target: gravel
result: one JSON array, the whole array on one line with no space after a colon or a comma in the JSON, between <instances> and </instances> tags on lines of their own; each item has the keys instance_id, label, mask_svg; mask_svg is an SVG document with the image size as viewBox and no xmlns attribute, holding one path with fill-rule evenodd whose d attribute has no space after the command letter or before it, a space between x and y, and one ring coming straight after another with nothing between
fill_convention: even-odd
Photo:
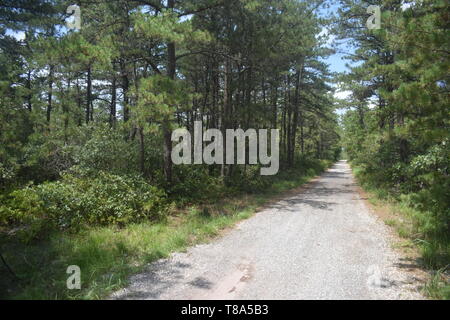
<instances>
[{"instance_id":1,"label":"gravel","mask_svg":"<svg viewBox=\"0 0 450 320\"><path fill-rule=\"evenodd\" d=\"M401 256L390 247L391 237L388 228L368 209L356 190L355 182L348 164L341 160L305 190L269 206L249 219L242 222L224 236L208 244L192 247L185 253L173 253L170 258L157 261L149 265L146 272L132 276L128 287L113 294L111 299L286 299L423 299L412 276L404 269Z\"/></svg>"}]
</instances>

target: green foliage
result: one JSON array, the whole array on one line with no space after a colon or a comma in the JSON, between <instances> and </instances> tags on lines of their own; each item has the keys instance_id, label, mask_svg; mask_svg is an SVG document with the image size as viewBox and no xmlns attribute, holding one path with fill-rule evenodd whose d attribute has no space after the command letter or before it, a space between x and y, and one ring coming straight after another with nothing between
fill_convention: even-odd
<instances>
[{"instance_id":1,"label":"green foliage","mask_svg":"<svg viewBox=\"0 0 450 320\"><path fill-rule=\"evenodd\" d=\"M189 90L182 81L177 80L173 80L166 76L156 75L150 78L142 78L139 86L139 90L134 94L139 97L139 102L137 106L133 111L134 121L139 127L146 128L146 133L154 133L156 125L146 125L148 119L152 119L153 122L159 123L164 120L172 118L175 111L187 111L189 103L193 97L189 92Z\"/></svg>"},{"instance_id":2,"label":"green foliage","mask_svg":"<svg viewBox=\"0 0 450 320\"><path fill-rule=\"evenodd\" d=\"M268 188L273 182L273 177L263 176L260 173L261 166L254 165L256 166L237 166L233 172L232 176L226 178L226 182L228 187L236 193L240 192L255 193L261 192Z\"/></svg>"},{"instance_id":3,"label":"green foliage","mask_svg":"<svg viewBox=\"0 0 450 320\"><path fill-rule=\"evenodd\" d=\"M144 15L144 14L140 12L136 13L134 17L136 21L135 27L137 32L143 34L147 37L157 40L162 40L175 43L178 45L182 45L186 43L192 44L192 42L207 42L211 40L208 33L194 28L191 19L182 21L174 11L170 10L162 10L161 15L155 16Z\"/></svg>"},{"instance_id":4,"label":"green foliage","mask_svg":"<svg viewBox=\"0 0 450 320\"><path fill-rule=\"evenodd\" d=\"M155 221L165 217L169 210L169 205L164 192L148 184L140 178L119 176L103 172L100 172L95 176L89 178L66 174L61 181L45 183L15 191L7 197L5 204L0 208L2 225L18 225L24 228L27 237L32 238L39 235L44 231L41 227L45 226L46 229L65 229L78 230L84 226L117 225L121 226L131 223L145 221Z\"/></svg>"},{"instance_id":5,"label":"green foliage","mask_svg":"<svg viewBox=\"0 0 450 320\"><path fill-rule=\"evenodd\" d=\"M448 267L441 269L434 273L433 277L426 283L425 290L429 296L433 299L450 300L450 283L448 275L446 272Z\"/></svg>"},{"instance_id":6,"label":"green foliage","mask_svg":"<svg viewBox=\"0 0 450 320\"><path fill-rule=\"evenodd\" d=\"M276 176L263 176L260 174L261 166L257 165L240 165L233 167L232 173L224 177L214 176L212 170L206 166L178 166L174 168L177 179L170 188L170 195L179 205L183 205L197 202L208 203L218 201L225 196L232 196L242 194L260 194L268 191L280 181L284 181L298 178L300 181L303 176L312 177L319 174L331 165L332 161L328 160L322 160L318 161L314 159L305 157L297 158L296 167L288 170L284 170ZM163 185L163 177L161 177L159 184Z\"/></svg>"},{"instance_id":7,"label":"green foliage","mask_svg":"<svg viewBox=\"0 0 450 320\"><path fill-rule=\"evenodd\" d=\"M171 195L181 204L183 204L195 201L209 201L220 198L220 194L226 191L220 178L210 175L207 167L195 165L197 166L179 166L175 167L175 172L177 180L170 189Z\"/></svg>"},{"instance_id":8,"label":"green foliage","mask_svg":"<svg viewBox=\"0 0 450 320\"><path fill-rule=\"evenodd\" d=\"M60 178L60 174L73 166L75 162L74 159L74 155L77 149L76 146L65 144L57 139L46 139L41 136L35 135L29 138L29 142L24 148L24 155L21 162L20 176L36 183L40 183L46 181L52 181Z\"/></svg>"},{"instance_id":9,"label":"green foliage","mask_svg":"<svg viewBox=\"0 0 450 320\"><path fill-rule=\"evenodd\" d=\"M41 234L48 230L49 226L43 208L43 202L38 193L30 188L26 188L24 189L15 191L9 196L2 196L2 204L0 207L0 226L18 226L17 232L18 236L22 241L27 242L33 239L37 234Z\"/></svg>"},{"instance_id":10,"label":"green foliage","mask_svg":"<svg viewBox=\"0 0 450 320\"><path fill-rule=\"evenodd\" d=\"M136 145L128 142L123 137L128 133L122 130L109 128L108 126L99 126L93 129L89 139L84 143L83 147L79 148L74 156L74 163L79 170L83 170L86 174L94 174L99 171L103 171L118 174L134 174L138 172L136 156Z\"/></svg>"},{"instance_id":11,"label":"green foliage","mask_svg":"<svg viewBox=\"0 0 450 320\"><path fill-rule=\"evenodd\" d=\"M3 187L7 185L11 185L17 173L16 172L15 168L12 166L7 166L7 164L1 163L0 164L0 186Z\"/></svg>"}]
</instances>

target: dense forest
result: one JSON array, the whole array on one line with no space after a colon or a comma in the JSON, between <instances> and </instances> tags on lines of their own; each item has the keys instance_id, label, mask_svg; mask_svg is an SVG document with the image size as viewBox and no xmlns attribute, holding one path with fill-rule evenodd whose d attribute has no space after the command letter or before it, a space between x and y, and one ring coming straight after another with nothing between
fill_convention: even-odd
<instances>
[{"instance_id":1,"label":"dense forest","mask_svg":"<svg viewBox=\"0 0 450 320\"><path fill-rule=\"evenodd\" d=\"M113 269L124 277L139 263L153 260L189 243L193 232L173 228L185 222L189 227L217 224L225 211L237 212L243 208L228 209L221 201L229 198L264 194L318 174L339 158L343 149L362 183L414 209L415 229L426 247L428 266L438 269L448 264L450 228L450 150L448 80L449 60L448 3L428 0L412 2L405 8L402 0L367 1L342 0L333 16L323 17L319 12L330 4L322 0L77 0L5 0L0 2L0 229L3 255L10 276L0 280L12 288L5 296L96 298L121 286L122 278L101 280L103 275ZM207 129L279 129L280 171L277 176L260 176L261 165L246 164L174 165L171 158L173 148L172 131L183 127L193 133L197 120ZM350 73L333 74L324 60L339 49L328 47L324 27L336 41L347 39L355 50L349 54ZM88 288L79 295L65 290L65 275L55 269L75 263L92 274ZM139 240L138 234L155 227L155 238L171 234L170 245L150 251L141 248L155 239ZM368 4L380 5L382 14L382 27L378 31L366 28ZM351 92L348 99L338 102L334 97L335 88ZM80 8L78 25L68 9L74 3ZM42 273L58 278L52 284L42 283ZM42 270L44 261L58 261L50 269ZM187 218L180 218L186 210L190 212ZM337 108L348 110L339 115Z\"/></svg>"}]
</instances>

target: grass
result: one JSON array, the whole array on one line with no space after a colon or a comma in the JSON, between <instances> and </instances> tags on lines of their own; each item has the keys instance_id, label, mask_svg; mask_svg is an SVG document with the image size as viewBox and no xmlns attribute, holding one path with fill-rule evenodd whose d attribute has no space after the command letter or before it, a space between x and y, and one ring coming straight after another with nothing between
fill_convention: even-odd
<instances>
[{"instance_id":1,"label":"grass","mask_svg":"<svg viewBox=\"0 0 450 320\"><path fill-rule=\"evenodd\" d=\"M448 283L448 276L444 273L448 270L444 269L440 269L434 273L430 279L425 286L424 291L426 295L433 299L439 299L450 300L450 286Z\"/></svg>"},{"instance_id":2,"label":"grass","mask_svg":"<svg viewBox=\"0 0 450 320\"><path fill-rule=\"evenodd\" d=\"M147 264L158 259L167 257L173 252L186 250L190 246L207 241L239 221L250 217L262 206L284 191L300 186L320 172L309 170L306 175L293 171L281 174L268 190L262 193L225 199L212 203L194 206L179 211L164 222L153 224L146 223L129 225L121 229L109 227L87 229L75 234L54 233L48 239L26 245L3 236L1 252L20 280L16 280L3 269L0 281L0 298L5 299L102 299L117 290L126 286L130 275L142 271ZM81 270L82 290L67 290L66 283L68 276L65 271L69 265L78 265Z\"/></svg>"},{"instance_id":3,"label":"grass","mask_svg":"<svg viewBox=\"0 0 450 320\"><path fill-rule=\"evenodd\" d=\"M414 250L420 257L419 264L430 273L430 278L423 289L423 293L427 296L433 299L439 299L450 300L450 245L446 236L439 234L427 233L427 229L432 229L434 221L429 218L433 215L428 212L423 212L411 207L402 197L395 197L391 196L388 190L380 187L376 187L370 183L369 178L364 176L361 169L357 167L352 167L354 173L359 183L367 193L369 203L378 208L382 208L388 211L388 215L384 219L385 224L393 228L403 240L395 247L406 249L406 248Z\"/></svg>"}]
</instances>

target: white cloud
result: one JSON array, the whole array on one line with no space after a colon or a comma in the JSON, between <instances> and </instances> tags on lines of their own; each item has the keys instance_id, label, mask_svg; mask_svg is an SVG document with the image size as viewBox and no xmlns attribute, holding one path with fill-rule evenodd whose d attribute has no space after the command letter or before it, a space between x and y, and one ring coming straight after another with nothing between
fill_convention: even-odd
<instances>
[{"instance_id":1,"label":"white cloud","mask_svg":"<svg viewBox=\"0 0 450 320\"><path fill-rule=\"evenodd\" d=\"M339 89L334 92L334 98L340 100L345 100L349 99L352 93L352 91L346 90L341 90ZM339 115L343 115L347 112L347 108L337 108L335 111L335 113ZM339 104L341 103L337 103L337 106L341 105Z\"/></svg>"},{"instance_id":2,"label":"white cloud","mask_svg":"<svg viewBox=\"0 0 450 320\"><path fill-rule=\"evenodd\" d=\"M329 30L325 27L324 28L323 26L321 31L317 36L317 38L321 38L322 37L326 38L326 40L325 45L327 46L331 46L331 45L334 41L336 37L335 35L330 35L330 34Z\"/></svg>"},{"instance_id":3,"label":"white cloud","mask_svg":"<svg viewBox=\"0 0 450 320\"><path fill-rule=\"evenodd\" d=\"M352 92L353 91L345 90L337 90L336 92L335 90L334 96L336 99L345 100L349 98L351 96Z\"/></svg>"},{"instance_id":4,"label":"white cloud","mask_svg":"<svg viewBox=\"0 0 450 320\"><path fill-rule=\"evenodd\" d=\"M17 39L19 41L21 41L25 39L25 32L20 31L20 32L15 31L7 30L6 34Z\"/></svg>"},{"instance_id":5,"label":"white cloud","mask_svg":"<svg viewBox=\"0 0 450 320\"><path fill-rule=\"evenodd\" d=\"M406 2L402 3L401 7L402 11L404 11L414 5L414 2L404 3Z\"/></svg>"}]
</instances>

